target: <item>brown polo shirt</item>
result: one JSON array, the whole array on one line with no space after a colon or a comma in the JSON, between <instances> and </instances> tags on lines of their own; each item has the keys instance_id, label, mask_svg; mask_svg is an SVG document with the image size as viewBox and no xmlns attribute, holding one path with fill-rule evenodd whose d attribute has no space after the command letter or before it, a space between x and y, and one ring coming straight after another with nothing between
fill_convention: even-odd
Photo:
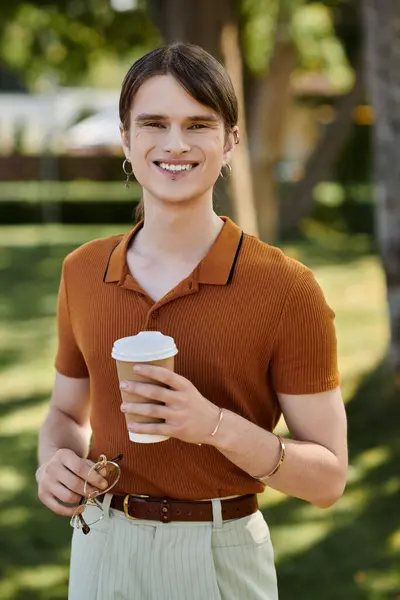
<instances>
[{"instance_id":1,"label":"brown polo shirt","mask_svg":"<svg viewBox=\"0 0 400 600\"><path fill-rule=\"evenodd\" d=\"M55 365L58 372L71 378L90 377L92 442L90 457L95 461L102 452L109 458L123 452L122 473L117 492L199 499L262 492L265 486L237 467L212 446L188 444L175 439L153 444L140 444L129 442L124 416L120 411L121 400L116 368L111 352L114 340L146 330L157 330L174 338L179 351L176 357L176 371L191 381L206 398L217 405L235 412L269 431L273 430L281 414L276 392L299 394L323 392L339 385L334 317L311 271L299 262L284 255L280 250L243 233L231 220L224 218L224 226L210 251L190 275L156 304L129 274L126 261L127 248L141 223L127 234L89 242L68 255L64 262L58 302L59 345Z\"/></svg>"}]
</instances>

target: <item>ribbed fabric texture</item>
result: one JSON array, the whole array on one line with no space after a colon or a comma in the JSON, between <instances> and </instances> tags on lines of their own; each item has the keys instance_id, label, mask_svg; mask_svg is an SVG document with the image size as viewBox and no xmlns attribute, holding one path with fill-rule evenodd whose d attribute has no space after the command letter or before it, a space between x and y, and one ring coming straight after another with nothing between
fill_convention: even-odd
<instances>
[{"instance_id":1,"label":"ribbed fabric texture","mask_svg":"<svg viewBox=\"0 0 400 600\"><path fill-rule=\"evenodd\" d=\"M334 315L312 273L307 267L283 254L280 250L243 233L231 220L224 218L225 223L218 238L207 255L190 276L156 304L144 292L127 271L126 251L140 224L128 234L90 242L71 253L64 261L58 304L59 345L55 366L58 372L69 377L90 377L92 441L90 457L96 461L101 452L110 457L123 452L122 474L116 493L132 493L192 499L212 498L263 491L264 486L237 467L211 446L187 444L175 439L153 444L137 444L129 441L124 417L120 411L121 398L115 363L110 354L115 339L136 334L142 330L157 330L174 338L179 351L175 363L176 371L191 381L206 398L218 406L232 410L269 431L273 430L281 414L276 393L303 394L326 391L339 385Z\"/></svg>"}]
</instances>

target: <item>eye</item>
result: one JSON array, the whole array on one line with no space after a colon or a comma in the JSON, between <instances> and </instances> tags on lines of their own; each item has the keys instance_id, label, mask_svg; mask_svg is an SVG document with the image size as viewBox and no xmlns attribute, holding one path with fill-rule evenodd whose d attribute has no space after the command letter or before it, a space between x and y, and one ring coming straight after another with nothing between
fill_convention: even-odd
<instances>
[{"instance_id":1,"label":"eye","mask_svg":"<svg viewBox=\"0 0 400 600\"><path fill-rule=\"evenodd\" d=\"M206 128L209 127L205 124L201 123L196 123L191 126L190 129L195 129L193 130Z\"/></svg>"},{"instance_id":2,"label":"eye","mask_svg":"<svg viewBox=\"0 0 400 600\"><path fill-rule=\"evenodd\" d=\"M164 128L164 125L162 123L156 122L146 122L148 123L144 123L145 128L146 127L163 128Z\"/></svg>"}]
</instances>

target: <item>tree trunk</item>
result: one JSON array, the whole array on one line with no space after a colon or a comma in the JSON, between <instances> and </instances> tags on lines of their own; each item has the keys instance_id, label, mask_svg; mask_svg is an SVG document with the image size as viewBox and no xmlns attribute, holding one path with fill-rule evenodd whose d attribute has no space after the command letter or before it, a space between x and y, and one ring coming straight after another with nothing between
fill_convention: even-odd
<instances>
[{"instance_id":1,"label":"tree trunk","mask_svg":"<svg viewBox=\"0 0 400 600\"><path fill-rule=\"evenodd\" d=\"M231 22L224 25L222 32L221 41L225 64L235 89L239 106L240 145L236 146L233 162L232 183L232 191L235 219L242 229L252 235L259 237L257 214L254 198L252 177L245 115L242 56L240 50L238 27L236 23Z\"/></svg>"},{"instance_id":2,"label":"tree trunk","mask_svg":"<svg viewBox=\"0 0 400 600\"><path fill-rule=\"evenodd\" d=\"M362 73L362 60L361 55L355 66L355 80L353 88L337 103L336 110L337 117L331 124L327 125L309 158L305 166L305 175L298 183L291 186L287 194L283 195L281 203L281 233L285 235L291 235L297 232L300 221L312 213L313 203L313 190L316 185L329 177L335 161L339 154L352 128L354 109L362 100L364 89L364 83Z\"/></svg>"},{"instance_id":3,"label":"tree trunk","mask_svg":"<svg viewBox=\"0 0 400 600\"><path fill-rule=\"evenodd\" d=\"M247 142L245 131L245 116L243 94L242 59L239 44L237 26L231 0L201 0L149 0L149 10L151 18L160 31L166 43L178 40L200 45L220 61L224 63L231 77L238 97L241 133L241 141L235 152L231 185L231 193L233 205L233 216L240 227L248 233L258 236L257 220L254 202Z\"/></svg>"},{"instance_id":4,"label":"tree trunk","mask_svg":"<svg viewBox=\"0 0 400 600\"><path fill-rule=\"evenodd\" d=\"M398 384L400 384L400 12L400 3L396 0L363 0L363 13L365 32L365 65L371 100L374 107L376 116L373 141L374 153L374 173L376 197L376 233L378 238L387 285L387 293L391 330L390 356Z\"/></svg>"},{"instance_id":5,"label":"tree trunk","mask_svg":"<svg viewBox=\"0 0 400 600\"><path fill-rule=\"evenodd\" d=\"M277 20L274 48L270 61L267 75L255 82L252 101L248 111L249 117L249 135L252 166L253 183L261 240L273 243L278 235L278 198L275 181L275 169L282 156L284 139L288 113L292 98L290 87L290 77L296 62L296 51L289 32L292 9L288 2L281 2Z\"/></svg>"},{"instance_id":6,"label":"tree trunk","mask_svg":"<svg viewBox=\"0 0 400 600\"><path fill-rule=\"evenodd\" d=\"M221 36L221 31L227 15L226 6L227 0L216 2L212 0L148 0L148 6L150 17L160 32L165 42L184 41L202 46L218 60L222 61Z\"/></svg>"}]
</instances>

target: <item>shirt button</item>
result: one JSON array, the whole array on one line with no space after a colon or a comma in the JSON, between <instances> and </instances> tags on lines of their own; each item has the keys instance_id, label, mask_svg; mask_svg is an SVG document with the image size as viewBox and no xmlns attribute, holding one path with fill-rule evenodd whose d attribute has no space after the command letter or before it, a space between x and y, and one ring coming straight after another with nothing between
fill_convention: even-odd
<instances>
[{"instance_id":1,"label":"shirt button","mask_svg":"<svg viewBox=\"0 0 400 600\"><path fill-rule=\"evenodd\" d=\"M152 319L157 319L157 318L159 315L158 311L154 311L152 314Z\"/></svg>"}]
</instances>

